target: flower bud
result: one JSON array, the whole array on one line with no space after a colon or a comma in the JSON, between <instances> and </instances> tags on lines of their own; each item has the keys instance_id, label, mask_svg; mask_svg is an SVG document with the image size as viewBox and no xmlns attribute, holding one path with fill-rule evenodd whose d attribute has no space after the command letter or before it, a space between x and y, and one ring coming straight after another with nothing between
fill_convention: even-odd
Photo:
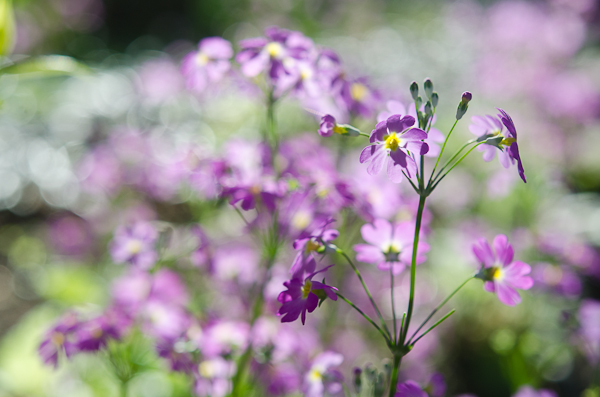
<instances>
[{"instance_id":1,"label":"flower bud","mask_svg":"<svg viewBox=\"0 0 600 397\"><path fill-rule=\"evenodd\" d=\"M416 101L419 94L419 88L417 83L413 81L410 86L410 92L413 99L414 100Z\"/></svg>"},{"instance_id":2,"label":"flower bud","mask_svg":"<svg viewBox=\"0 0 600 397\"><path fill-rule=\"evenodd\" d=\"M461 101L458 106L456 115L456 119L459 120L462 118L467 111L468 107L468 103L470 102L472 98L472 94L467 91L462 94L462 96Z\"/></svg>"},{"instance_id":3,"label":"flower bud","mask_svg":"<svg viewBox=\"0 0 600 397\"><path fill-rule=\"evenodd\" d=\"M427 96L430 100L432 98L433 88L433 84L431 80L432 79L427 78L424 82L424 89Z\"/></svg>"},{"instance_id":4,"label":"flower bud","mask_svg":"<svg viewBox=\"0 0 600 397\"><path fill-rule=\"evenodd\" d=\"M431 116L432 114L432 105L430 101L427 101L427 102L424 108L424 111L427 116Z\"/></svg>"},{"instance_id":5,"label":"flower bud","mask_svg":"<svg viewBox=\"0 0 600 397\"><path fill-rule=\"evenodd\" d=\"M359 394L361 393L362 385L362 369L358 367L355 367L353 371L353 382L354 388L356 393Z\"/></svg>"},{"instance_id":6,"label":"flower bud","mask_svg":"<svg viewBox=\"0 0 600 397\"><path fill-rule=\"evenodd\" d=\"M438 94L437 92L433 92L431 98L431 102L433 107L436 108L438 104L439 98Z\"/></svg>"}]
</instances>

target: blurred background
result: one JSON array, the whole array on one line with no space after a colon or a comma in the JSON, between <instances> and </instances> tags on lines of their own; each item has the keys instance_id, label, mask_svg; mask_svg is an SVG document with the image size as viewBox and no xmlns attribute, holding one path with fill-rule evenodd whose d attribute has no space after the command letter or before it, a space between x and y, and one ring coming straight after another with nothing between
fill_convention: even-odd
<instances>
[{"instance_id":1,"label":"blurred background","mask_svg":"<svg viewBox=\"0 0 600 397\"><path fill-rule=\"evenodd\" d=\"M499 1L219 0L13 0L16 34L12 54L2 62L15 64L0 76L0 373L0 396L112 396L111 373L94 357L82 357L57 369L44 365L36 351L46 329L70 306L93 311L109 302L111 280L121 272L105 251L114 228L125 220L150 219L182 226L211 214L190 193L172 185L168 170L180 148L196 142L216 150L232 137L258 137L262 113L257 98L226 87L208 96L187 92L179 67L182 57L194 49L202 38L220 35L234 44L245 38L261 36L264 28L273 25L300 31L320 45L336 50L351 76L367 76L384 99L407 100L410 81L431 77L441 98L436 127L447 133L462 91L471 91L474 97L452 149L473 136L468 131L468 116L495 113L495 107L505 108L516 122L528 183L521 184L516 173L505 170L495 161L485 164L475 152L430 199L434 217L429 260L437 289L448 292L475 266L468 250L472 240L482 235L508 234L524 261L533 265L536 284L517 308L502 307L473 284L456 298L457 313L436 339L446 347L426 356L430 366L446 375L450 395L470 392L480 396L508 396L524 384L553 389L561 396L598 396L600 330L584 332L580 312L581 303L600 301L600 3L595 0ZM188 395L177 376L152 363L153 367L132 381L131 396ZM283 134L316 133L319 122L292 99L278 109L278 124ZM355 121L366 132L374 126L375 116ZM360 357L349 356L346 366L363 365ZM588 321L600 328L600 314ZM350 347L357 335L345 339ZM127 167L128 177L118 173Z\"/></svg>"}]
</instances>

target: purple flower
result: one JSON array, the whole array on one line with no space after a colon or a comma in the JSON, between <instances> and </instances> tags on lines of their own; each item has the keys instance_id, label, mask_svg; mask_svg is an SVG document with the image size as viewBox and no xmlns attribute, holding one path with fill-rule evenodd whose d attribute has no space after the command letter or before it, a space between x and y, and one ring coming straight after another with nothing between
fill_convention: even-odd
<instances>
[{"instance_id":1,"label":"purple flower","mask_svg":"<svg viewBox=\"0 0 600 397\"><path fill-rule=\"evenodd\" d=\"M312 255L317 252L323 252L327 247L329 242L334 240L339 236L339 232L334 229L327 229L325 228L335 220L329 218L318 228L312 232L310 236L305 238L301 238L294 241L293 245L294 249L298 252L291 267L290 272L296 274L305 271L306 273L310 273L314 272L316 264Z\"/></svg>"},{"instance_id":2,"label":"purple flower","mask_svg":"<svg viewBox=\"0 0 600 397\"><path fill-rule=\"evenodd\" d=\"M331 115L327 114L321 118L320 126L319 131L318 131L321 136L326 137L332 136L335 131L336 133L336 127L339 128L336 123L336 119Z\"/></svg>"},{"instance_id":3,"label":"purple flower","mask_svg":"<svg viewBox=\"0 0 600 397\"><path fill-rule=\"evenodd\" d=\"M526 385L520 388L512 397L558 397L556 393L553 391L545 389L541 389L536 391L533 387Z\"/></svg>"},{"instance_id":4,"label":"purple flower","mask_svg":"<svg viewBox=\"0 0 600 397\"><path fill-rule=\"evenodd\" d=\"M105 347L110 339L114 339L116 340L120 338L120 333L109 313L107 315L103 315L98 317L81 323L74 334L74 340L79 350L88 352L97 351Z\"/></svg>"},{"instance_id":5,"label":"purple flower","mask_svg":"<svg viewBox=\"0 0 600 397\"><path fill-rule=\"evenodd\" d=\"M69 357L77 351L77 347L72 339L72 335L79 325L79 321L74 313L67 313L58 321L54 327L47 331L38 349L38 352L45 364L52 365L56 368L58 364L59 353L64 352L67 358Z\"/></svg>"},{"instance_id":6,"label":"purple flower","mask_svg":"<svg viewBox=\"0 0 600 397\"><path fill-rule=\"evenodd\" d=\"M115 232L113 239L109 245L110 254L115 263L129 263L136 267L146 270L151 268L157 261L158 255L155 249L155 244L158 238L158 231L149 223L139 222L130 227L119 227Z\"/></svg>"},{"instance_id":7,"label":"purple flower","mask_svg":"<svg viewBox=\"0 0 600 397\"><path fill-rule=\"evenodd\" d=\"M375 107L380 100L379 93L371 88L365 78L360 78L353 80L347 80L342 73L332 82L332 91L337 105L351 115L357 115L366 118L371 117Z\"/></svg>"},{"instance_id":8,"label":"purple flower","mask_svg":"<svg viewBox=\"0 0 600 397\"><path fill-rule=\"evenodd\" d=\"M406 381L406 382L399 384L396 392L395 397L428 397L427 393L419 386L419 384L411 380Z\"/></svg>"},{"instance_id":9,"label":"purple flower","mask_svg":"<svg viewBox=\"0 0 600 397\"><path fill-rule=\"evenodd\" d=\"M525 290L530 289L533 285L533 279L526 275L531 272L531 268L528 264L518 261L513 261L513 249L505 235L497 235L493 241L494 252L485 239L481 238L473 245L473 251L478 260L482 264L482 268L477 277L484 280L484 289L489 292L496 293L500 301L506 305L513 306L520 303L521 299L516 289L521 289Z\"/></svg>"},{"instance_id":10,"label":"purple flower","mask_svg":"<svg viewBox=\"0 0 600 397\"><path fill-rule=\"evenodd\" d=\"M218 321L206 327L197 342L201 352L206 357L212 357L230 355L243 351L248 345L250 334L250 328L248 324L243 322L225 321Z\"/></svg>"},{"instance_id":11,"label":"purple flower","mask_svg":"<svg viewBox=\"0 0 600 397\"><path fill-rule=\"evenodd\" d=\"M190 90L200 92L204 90L210 82L217 82L226 74L230 67L229 59L233 56L233 50L231 44L226 40L219 37L209 37L200 41L198 45L198 51L191 52L183 58L181 66L181 71L185 78L186 87Z\"/></svg>"},{"instance_id":12,"label":"purple flower","mask_svg":"<svg viewBox=\"0 0 600 397\"><path fill-rule=\"evenodd\" d=\"M254 77L264 71L267 71L271 81L275 82L279 79L291 73L298 60L304 60L308 58L314 47L313 41L306 37L301 32L290 31L273 26L265 29L265 34L266 38L261 37L242 40L239 44L241 48L240 52L236 55L236 60L241 66L241 70L244 75L248 77Z\"/></svg>"},{"instance_id":13,"label":"purple flower","mask_svg":"<svg viewBox=\"0 0 600 397\"><path fill-rule=\"evenodd\" d=\"M357 254L356 259L363 262L377 264L378 269L385 271L391 270L395 275L400 274L405 268L411 264L414 238L414 223L410 222L403 222L399 223L394 226L385 219L377 219L371 224L364 224L361 229L361 234L363 238L368 244L358 244L353 247ZM429 251L429 245L424 242L419 242L417 249L417 264L423 263L426 260L425 253Z\"/></svg>"},{"instance_id":14,"label":"purple flower","mask_svg":"<svg viewBox=\"0 0 600 397\"><path fill-rule=\"evenodd\" d=\"M366 171L371 175L377 175L387 162L387 173L388 177L392 182L397 183L401 182L403 170L410 177L416 172L417 166L411 155L425 155L428 151L428 145L422 141L427 138L426 132L418 128L410 128L415 122L414 117L410 116L392 115L386 120L378 123L372 132L370 138L370 142L374 144L366 147L360 154L360 163L370 163Z\"/></svg>"},{"instance_id":15,"label":"purple flower","mask_svg":"<svg viewBox=\"0 0 600 397\"><path fill-rule=\"evenodd\" d=\"M215 358L203 361L199 364L197 376L194 387L195 393L199 396L223 397L231 392L231 377L236 373L236 366L234 362L228 361L221 357L213 357Z\"/></svg>"},{"instance_id":16,"label":"purple flower","mask_svg":"<svg viewBox=\"0 0 600 397\"><path fill-rule=\"evenodd\" d=\"M311 280L317 274L326 271L330 266L310 274L303 280L299 276L299 272L294 274L294 278L283 283L287 290L280 293L278 300L282 305L277 314L279 316L283 315L281 322L291 322L297 320L300 315L304 326L307 312L312 313L316 308L320 300L328 297L336 302L337 299L336 288L327 285L316 281Z\"/></svg>"},{"instance_id":17,"label":"purple flower","mask_svg":"<svg viewBox=\"0 0 600 397\"><path fill-rule=\"evenodd\" d=\"M597 363L599 358L600 350L600 302L590 299L584 299L580 306L578 316L579 318L580 328L579 332L585 342L584 346L589 360L593 363Z\"/></svg>"},{"instance_id":18,"label":"purple flower","mask_svg":"<svg viewBox=\"0 0 600 397\"><path fill-rule=\"evenodd\" d=\"M511 164L517 163L518 172L522 180L526 182L524 171L519 152L517 141L517 135L513 120L504 110L497 108L500 113L496 116L487 115L485 116L472 116L472 123L469 128L472 133L478 136L479 141L495 137L502 137L503 139L496 145L486 144L478 147L478 150L484 152L483 157L484 161L488 162L493 159L498 148L500 149L499 158L500 162L504 168L509 168Z\"/></svg>"},{"instance_id":19,"label":"purple flower","mask_svg":"<svg viewBox=\"0 0 600 397\"><path fill-rule=\"evenodd\" d=\"M327 351L320 354L314 359L310 369L305 376L303 389L306 397L321 397L326 394L331 395L341 392L343 378L341 373L331 368L341 365L343 361L343 355Z\"/></svg>"}]
</instances>

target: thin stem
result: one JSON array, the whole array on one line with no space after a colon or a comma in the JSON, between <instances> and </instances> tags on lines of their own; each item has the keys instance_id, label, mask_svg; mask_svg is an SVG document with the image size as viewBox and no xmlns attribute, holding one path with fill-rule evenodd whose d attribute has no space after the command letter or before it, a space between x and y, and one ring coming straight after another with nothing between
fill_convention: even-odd
<instances>
[{"instance_id":1,"label":"thin stem","mask_svg":"<svg viewBox=\"0 0 600 397\"><path fill-rule=\"evenodd\" d=\"M389 336L389 340L392 340L391 334L376 303L371 294L361 274L357 268L352 261L344 251L338 249L337 252L341 254L347 261L351 266L355 272L361 283L370 301L378 316L383 327Z\"/></svg>"},{"instance_id":2,"label":"thin stem","mask_svg":"<svg viewBox=\"0 0 600 397\"><path fill-rule=\"evenodd\" d=\"M410 271L411 279L409 301L406 320L401 341L402 345L405 342L413 312L414 304L415 285L416 273L416 267L417 251L419 239L422 218L426 197L427 196L421 195L420 197L415 228L415 231L413 247L413 252Z\"/></svg>"},{"instance_id":3,"label":"thin stem","mask_svg":"<svg viewBox=\"0 0 600 397\"><path fill-rule=\"evenodd\" d=\"M127 397L128 393L128 387L127 383L129 382L122 380L120 384L120 397Z\"/></svg>"},{"instance_id":4,"label":"thin stem","mask_svg":"<svg viewBox=\"0 0 600 397\"><path fill-rule=\"evenodd\" d=\"M396 393L398 378L398 373L402 358L402 355L398 354L394 354L394 358L391 377L390 380L389 390L388 395L390 397L394 397Z\"/></svg>"},{"instance_id":5,"label":"thin stem","mask_svg":"<svg viewBox=\"0 0 600 397\"><path fill-rule=\"evenodd\" d=\"M467 279L460 285L440 303L428 316L421 324L413 334L407 343L408 345L416 335L426 324L452 297L464 286L471 280L476 276L472 276Z\"/></svg>"},{"instance_id":6,"label":"thin stem","mask_svg":"<svg viewBox=\"0 0 600 397\"><path fill-rule=\"evenodd\" d=\"M361 136L364 136L370 138L370 134L365 133L361 132L359 132L360 137Z\"/></svg>"},{"instance_id":7,"label":"thin stem","mask_svg":"<svg viewBox=\"0 0 600 397\"><path fill-rule=\"evenodd\" d=\"M476 140L469 140L457 151L454 154L444 165L438 172L437 175L432 179L434 180L438 178L439 176L448 166L465 148L471 144L476 142Z\"/></svg>"},{"instance_id":8,"label":"thin stem","mask_svg":"<svg viewBox=\"0 0 600 397\"><path fill-rule=\"evenodd\" d=\"M394 341L394 345L397 345L398 338L397 329L397 320L395 308L394 289L394 281L393 266L390 266L390 274L391 296L391 303L393 318Z\"/></svg>"},{"instance_id":9,"label":"thin stem","mask_svg":"<svg viewBox=\"0 0 600 397\"><path fill-rule=\"evenodd\" d=\"M406 311L404 314L403 312L403 316L401 321L400 334L398 335L402 335L404 327L406 315Z\"/></svg>"},{"instance_id":10,"label":"thin stem","mask_svg":"<svg viewBox=\"0 0 600 397\"><path fill-rule=\"evenodd\" d=\"M386 334L374 321L359 308L352 302L343 296L343 295L336 291L336 295L347 303L352 307L366 319L372 325L379 331L386 341L388 343L390 342L390 338Z\"/></svg>"},{"instance_id":11,"label":"thin stem","mask_svg":"<svg viewBox=\"0 0 600 397\"><path fill-rule=\"evenodd\" d=\"M431 189L432 190L434 190L444 177L450 173L454 167L455 167L467 156L477 147L482 144L486 142L484 141L478 143L470 149L454 164L453 164L451 168L447 171L436 181L433 182L435 182Z\"/></svg>"},{"instance_id":12,"label":"thin stem","mask_svg":"<svg viewBox=\"0 0 600 397\"><path fill-rule=\"evenodd\" d=\"M453 125L446 137L439 155L436 161L436 163L431 173L428 185L430 185L432 180L433 175L434 175L445 148L450 136L458 122L458 120L456 120Z\"/></svg>"},{"instance_id":13,"label":"thin stem","mask_svg":"<svg viewBox=\"0 0 600 397\"><path fill-rule=\"evenodd\" d=\"M422 334L414 341L410 344L413 346L423 337L439 325L449 317L455 312L455 309L452 310L442 318L426 331Z\"/></svg>"},{"instance_id":14,"label":"thin stem","mask_svg":"<svg viewBox=\"0 0 600 397\"><path fill-rule=\"evenodd\" d=\"M407 175L405 172L406 171L402 171L403 174L407 180L408 180L415 191L415 192L419 193L419 191L417 187Z\"/></svg>"}]
</instances>

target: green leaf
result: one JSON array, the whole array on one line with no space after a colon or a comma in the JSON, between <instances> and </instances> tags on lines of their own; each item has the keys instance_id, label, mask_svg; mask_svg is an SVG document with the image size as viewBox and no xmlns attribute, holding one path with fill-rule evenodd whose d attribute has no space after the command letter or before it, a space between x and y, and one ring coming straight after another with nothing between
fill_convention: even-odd
<instances>
[{"instance_id":1,"label":"green leaf","mask_svg":"<svg viewBox=\"0 0 600 397\"><path fill-rule=\"evenodd\" d=\"M87 74L91 73L91 69L85 65L68 56L54 55L49 55L30 58L28 58L6 66L0 69L0 73L25 75L32 78L40 78L56 76L62 76Z\"/></svg>"},{"instance_id":2,"label":"green leaf","mask_svg":"<svg viewBox=\"0 0 600 397\"><path fill-rule=\"evenodd\" d=\"M15 28L14 16L12 4L12 0L0 0L0 55L6 55L10 54L14 46Z\"/></svg>"}]
</instances>

